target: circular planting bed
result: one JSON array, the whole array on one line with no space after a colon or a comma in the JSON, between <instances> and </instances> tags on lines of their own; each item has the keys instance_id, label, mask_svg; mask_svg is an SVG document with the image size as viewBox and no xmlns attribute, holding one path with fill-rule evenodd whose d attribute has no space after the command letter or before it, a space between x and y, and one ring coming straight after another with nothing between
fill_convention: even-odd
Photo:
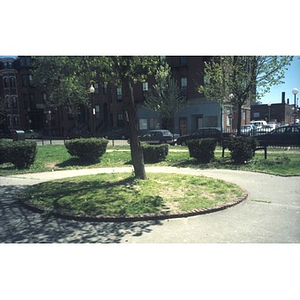
<instances>
[{"instance_id":1,"label":"circular planting bed","mask_svg":"<svg viewBox=\"0 0 300 300\"><path fill-rule=\"evenodd\" d=\"M21 201L25 206L39 212L71 219L93 221L129 221L153 219L160 219L189 216L216 211L232 206L244 200L247 196L243 190L236 185L223 181L201 176L174 174L150 173L147 180L139 180L127 173L113 173L111 174L101 174L75 177L41 183L27 188L25 192L25 196Z\"/></svg>"}]
</instances>

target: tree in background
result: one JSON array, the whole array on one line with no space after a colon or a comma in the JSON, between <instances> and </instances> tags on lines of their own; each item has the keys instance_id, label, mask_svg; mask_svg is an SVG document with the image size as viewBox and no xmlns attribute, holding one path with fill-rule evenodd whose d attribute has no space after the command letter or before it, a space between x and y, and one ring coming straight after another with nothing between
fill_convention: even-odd
<instances>
[{"instance_id":1,"label":"tree in background","mask_svg":"<svg viewBox=\"0 0 300 300\"><path fill-rule=\"evenodd\" d=\"M33 84L36 86L40 86L45 88L47 92L47 106L52 107L64 106L68 108L70 113L74 115L78 114L78 109L80 105L90 106L90 100L88 88L92 80L96 78L97 68L101 61L99 57L77 56L38 56L33 58L33 67L32 71L33 77Z\"/></svg>"},{"instance_id":2,"label":"tree in background","mask_svg":"<svg viewBox=\"0 0 300 300\"><path fill-rule=\"evenodd\" d=\"M159 67L155 76L156 84L152 86L148 94L144 103L144 106L156 112L161 120L165 118L167 119L168 129L174 130L174 128L169 128L171 127L171 123L174 118L175 114L183 110L187 105L187 100L183 97L179 88L176 82L172 77L171 73L171 69L167 63Z\"/></svg>"},{"instance_id":3,"label":"tree in background","mask_svg":"<svg viewBox=\"0 0 300 300\"><path fill-rule=\"evenodd\" d=\"M225 102L237 107L238 116L237 117L237 134L240 135L242 111L242 106L251 98L259 99L264 95L270 91L271 86L283 83L284 75L287 68L291 63L294 57L288 56L222 56L220 57L212 58L210 61L206 62L204 71L206 76L205 84L200 86L198 90L200 93L204 93L205 97L222 103Z\"/></svg>"},{"instance_id":4,"label":"tree in background","mask_svg":"<svg viewBox=\"0 0 300 300\"><path fill-rule=\"evenodd\" d=\"M160 61L159 57L149 56L114 56L110 57L104 57L102 67L102 77L109 82L112 82L116 85L122 86L124 102L129 124L130 136L131 158L134 169L135 177L141 179L146 179L146 175L142 148L138 136L137 109L133 91L134 85L138 82L143 82L147 79L149 75L153 75L156 71L161 62Z\"/></svg>"}]
</instances>

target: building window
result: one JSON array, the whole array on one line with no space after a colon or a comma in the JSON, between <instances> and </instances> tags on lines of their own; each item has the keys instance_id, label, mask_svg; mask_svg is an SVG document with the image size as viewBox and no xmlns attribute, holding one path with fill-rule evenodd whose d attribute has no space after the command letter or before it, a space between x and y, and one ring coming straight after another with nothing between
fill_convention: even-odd
<instances>
[{"instance_id":1,"label":"building window","mask_svg":"<svg viewBox=\"0 0 300 300\"><path fill-rule=\"evenodd\" d=\"M99 94L99 84L100 83L96 82L94 83L95 93L95 94Z\"/></svg>"},{"instance_id":2,"label":"building window","mask_svg":"<svg viewBox=\"0 0 300 300\"><path fill-rule=\"evenodd\" d=\"M180 84L181 91L184 96L188 95L187 94L187 77L181 77Z\"/></svg>"},{"instance_id":3,"label":"building window","mask_svg":"<svg viewBox=\"0 0 300 300\"><path fill-rule=\"evenodd\" d=\"M42 92L42 101L44 104L47 100L47 96L46 92Z\"/></svg>"},{"instance_id":4,"label":"building window","mask_svg":"<svg viewBox=\"0 0 300 300\"><path fill-rule=\"evenodd\" d=\"M122 101L122 87L117 87L116 92L116 96L118 101Z\"/></svg>"},{"instance_id":5,"label":"building window","mask_svg":"<svg viewBox=\"0 0 300 300\"><path fill-rule=\"evenodd\" d=\"M147 119L140 119L139 122L139 129L142 130L147 130L148 128L148 124Z\"/></svg>"},{"instance_id":6,"label":"building window","mask_svg":"<svg viewBox=\"0 0 300 300\"><path fill-rule=\"evenodd\" d=\"M100 105L95 105L95 107L96 119L99 120L100 118Z\"/></svg>"},{"instance_id":7,"label":"building window","mask_svg":"<svg viewBox=\"0 0 300 300\"><path fill-rule=\"evenodd\" d=\"M218 117L216 116L205 116L204 121L205 119L205 127L218 127Z\"/></svg>"},{"instance_id":8,"label":"building window","mask_svg":"<svg viewBox=\"0 0 300 300\"><path fill-rule=\"evenodd\" d=\"M6 109L10 109L11 107L10 97L8 96L6 96L5 99L5 105Z\"/></svg>"},{"instance_id":9,"label":"building window","mask_svg":"<svg viewBox=\"0 0 300 300\"><path fill-rule=\"evenodd\" d=\"M260 113L258 112L254 112L253 117L256 118L260 118Z\"/></svg>"},{"instance_id":10,"label":"building window","mask_svg":"<svg viewBox=\"0 0 300 300\"><path fill-rule=\"evenodd\" d=\"M28 76L28 81L30 86L32 86L33 77L30 73Z\"/></svg>"},{"instance_id":11,"label":"building window","mask_svg":"<svg viewBox=\"0 0 300 300\"><path fill-rule=\"evenodd\" d=\"M158 129L159 127L159 123L157 118L150 118L149 121L149 128L152 129Z\"/></svg>"},{"instance_id":12,"label":"building window","mask_svg":"<svg viewBox=\"0 0 300 300\"><path fill-rule=\"evenodd\" d=\"M15 77L10 77L10 86L11 88L15 88L16 86Z\"/></svg>"},{"instance_id":13,"label":"building window","mask_svg":"<svg viewBox=\"0 0 300 300\"><path fill-rule=\"evenodd\" d=\"M9 87L9 81L7 77L4 77L4 87L7 88Z\"/></svg>"},{"instance_id":14,"label":"building window","mask_svg":"<svg viewBox=\"0 0 300 300\"><path fill-rule=\"evenodd\" d=\"M142 84L142 88L143 92L147 92L148 90L148 82L143 82Z\"/></svg>"},{"instance_id":15,"label":"building window","mask_svg":"<svg viewBox=\"0 0 300 300\"><path fill-rule=\"evenodd\" d=\"M117 127L121 127L124 126L124 114L122 113L117 113Z\"/></svg>"},{"instance_id":16,"label":"building window","mask_svg":"<svg viewBox=\"0 0 300 300\"><path fill-rule=\"evenodd\" d=\"M106 95L107 94L108 84L109 83L105 82L103 84L103 95Z\"/></svg>"},{"instance_id":17,"label":"building window","mask_svg":"<svg viewBox=\"0 0 300 300\"><path fill-rule=\"evenodd\" d=\"M13 116L13 126L15 127L19 126L19 117L17 116Z\"/></svg>"},{"instance_id":18,"label":"building window","mask_svg":"<svg viewBox=\"0 0 300 300\"><path fill-rule=\"evenodd\" d=\"M13 109L17 109L17 97L16 96L12 96L11 100L12 98L12 105Z\"/></svg>"}]
</instances>

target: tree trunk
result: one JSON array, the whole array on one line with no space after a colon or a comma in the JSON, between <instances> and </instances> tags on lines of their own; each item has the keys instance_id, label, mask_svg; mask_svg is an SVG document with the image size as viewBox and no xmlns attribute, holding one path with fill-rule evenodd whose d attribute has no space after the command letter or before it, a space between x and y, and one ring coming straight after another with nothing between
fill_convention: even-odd
<instances>
[{"instance_id":1,"label":"tree trunk","mask_svg":"<svg viewBox=\"0 0 300 300\"><path fill-rule=\"evenodd\" d=\"M241 101L238 101L237 106L238 113L237 126L237 136L240 136L241 132L241 126L242 110L242 106Z\"/></svg>"},{"instance_id":2,"label":"tree trunk","mask_svg":"<svg viewBox=\"0 0 300 300\"><path fill-rule=\"evenodd\" d=\"M131 156L132 162L134 169L135 177L141 179L147 179L145 170L143 153L140 142L138 138L137 118L136 111L136 106L134 101L133 88L130 80L127 76L126 78L124 78L122 83L124 95L124 99L126 104L125 106L127 111L129 125L130 135L130 140Z\"/></svg>"}]
</instances>

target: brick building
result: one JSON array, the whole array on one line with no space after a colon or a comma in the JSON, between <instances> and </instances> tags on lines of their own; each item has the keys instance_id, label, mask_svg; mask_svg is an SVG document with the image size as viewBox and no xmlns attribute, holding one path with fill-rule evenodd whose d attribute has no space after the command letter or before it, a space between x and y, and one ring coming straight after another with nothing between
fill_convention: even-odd
<instances>
[{"instance_id":1,"label":"brick building","mask_svg":"<svg viewBox=\"0 0 300 300\"><path fill-rule=\"evenodd\" d=\"M112 131L118 133L125 134L127 125L122 92L122 88L102 81L100 77L94 84L95 90L90 99L94 104L94 117L91 109L83 106L79 108L78 116L72 115L66 107L47 108L47 95L45 90L32 86L31 61L30 56L20 56L16 58L0 58L0 97L3 107L2 112L3 118L0 122L0 129L3 131L19 129L34 129L42 131L44 135L48 135L65 137L69 135L74 128L84 131L94 132L96 136L105 135ZM166 60L170 65L173 77L177 81L182 93L186 98L189 104L183 111L176 115L173 121L174 133L184 134L192 132L199 128L206 127L217 127L226 130L232 130L236 128L236 115L235 108L225 103L221 104L206 98L197 91L199 85L204 83L204 62L209 57L193 56L167 56ZM141 132L149 129L160 128L166 126L158 118L156 113L147 109L142 106L146 94L154 83L154 78L150 77L147 82L137 83L134 87L134 94L137 105L138 127ZM250 123L250 105L246 104L242 109L242 124ZM234 118L229 118L230 114Z\"/></svg>"},{"instance_id":2,"label":"brick building","mask_svg":"<svg viewBox=\"0 0 300 300\"><path fill-rule=\"evenodd\" d=\"M285 102L285 94L286 93L282 92L282 99L281 103L274 103L264 104L252 105L251 108L251 120L264 120L268 122L273 122L281 124L281 125L290 124L294 123L294 119L293 115L294 109L294 105L290 104L289 105L289 101Z\"/></svg>"}]
</instances>

